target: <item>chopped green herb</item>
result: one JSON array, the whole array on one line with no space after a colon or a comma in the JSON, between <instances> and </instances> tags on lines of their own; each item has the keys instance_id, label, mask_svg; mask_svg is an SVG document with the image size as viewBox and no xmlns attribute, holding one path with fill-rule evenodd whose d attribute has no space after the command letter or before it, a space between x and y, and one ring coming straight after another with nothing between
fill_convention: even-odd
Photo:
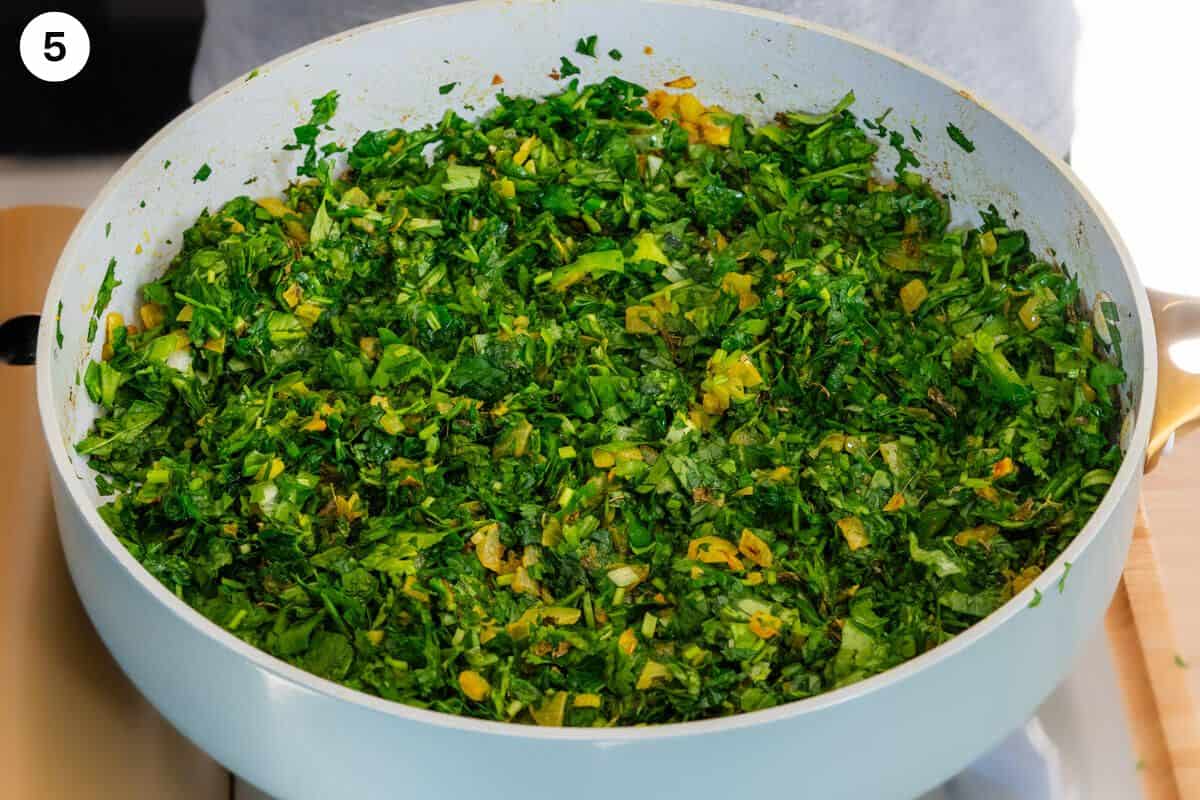
<instances>
[{"instance_id":1,"label":"chopped green herb","mask_svg":"<svg viewBox=\"0 0 1200 800\"><path fill-rule=\"evenodd\" d=\"M902 177L907 172L909 167L917 168L921 165L913 151L905 145L905 137L897 131L892 130L889 135L889 143L896 151L898 155L898 161L895 167L895 172L898 177Z\"/></svg>"},{"instance_id":2,"label":"chopped green herb","mask_svg":"<svg viewBox=\"0 0 1200 800\"><path fill-rule=\"evenodd\" d=\"M923 141L923 132L914 125L910 125L910 129L916 141L919 142Z\"/></svg>"},{"instance_id":3,"label":"chopped green herb","mask_svg":"<svg viewBox=\"0 0 1200 800\"><path fill-rule=\"evenodd\" d=\"M615 48L608 51L608 56L613 60L618 61L622 60L623 56L622 52Z\"/></svg>"},{"instance_id":4,"label":"chopped green herb","mask_svg":"<svg viewBox=\"0 0 1200 800\"><path fill-rule=\"evenodd\" d=\"M61 349L64 339L61 321L62 321L63 303L60 299L58 303L55 319L56 323L55 332L57 346Z\"/></svg>"},{"instance_id":5,"label":"chopped green herb","mask_svg":"<svg viewBox=\"0 0 1200 800\"><path fill-rule=\"evenodd\" d=\"M968 153L975 151L975 144L956 126L951 122L946 129L948 134L952 140Z\"/></svg>"},{"instance_id":6,"label":"chopped green herb","mask_svg":"<svg viewBox=\"0 0 1200 800\"><path fill-rule=\"evenodd\" d=\"M76 448L98 473L105 522L153 576L216 624L295 666L393 701L494 720L579 726L647 724L725 716L814 696L892 668L970 628L1048 570L1098 505L1119 465L1120 373L1073 279L992 209L977 227L951 227L949 200L910 169L896 182L881 176L879 121L859 122L846 97L827 112L788 111L762 123L612 78L538 99L497 94L494 108L473 121L449 111L435 125L363 133L336 174L319 139L337 95L319 99L291 149L310 148L299 179L275 198L235 197L196 218L160 277L141 287L143 330L114 327L105 352L82 376L89 396L106 411Z\"/></svg>"},{"instance_id":7,"label":"chopped green herb","mask_svg":"<svg viewBox=\"0 0 1200 800\"><path fill-rule=\"evenodd\" d=\"M796 111L786 113L785 117L791 122L798 125L803 125L818 128L841 117L843 112L851 106L855 100L854 92L850 91L843 96L833 108L826 112L816 114Z\"/></svg>"},{"instance_id":8,"label":"chopped green herb","mask_svg":"<svg viewBox=\"0 0 1200 800\"><path fill-rule=\"evenodd\" d=\"M1065 590L1065 586L1067 579L1072 567L1072 562L1064 562L1064 568L1063 573L1058 583L1058 590L1061 595Z\"/></svg>"},{"instance_id":9,"label":"chopped green herb","mask_svg":"<svg viewBox=\"0 0 1200 800\"><path fill-rule=\"evenodd\" d=\"M193 177L193 183L206 181L212 173L211 167L205 162L196 172Z\"/></svg>"},{"instance_id":10,"label":"chopped green herb","mask_svg":"<svg viewBox=\"0 0 1200 800\"><path fill-rule=\"evenodd\" d=\"M337 149L336 145L327 145L318 149L316 143L322 129L328 129L328 123L336 112L339 96L336 91L332 91L311 101L312 112L308 122L293 129L295 142L284 146L284 150L297 150L307 147L303 163L297 169L298 175L315 178L323 185L329 181L330 163L328 159L318 158L318 153L329 155Z\"/></svg>"},{"instance_id":11,"label":"chopped green herb","mask_svg":"<svg viewBox=\"0 0 1200 800\"><path fill-rule=\"evenodd\" d=\"M447 95L458 85L458 81L444 84L438 87L438 92L442 95Z\"/></svg>"},{"instance_id":12,"label":"chopped green herb","mask_svg":"<svg viewBox=\"0 0 1200 800\"><path fill-rule=\"evenodd\" d=\"M108 238L111 231L111 222L106 222L104 230L105 230L105 238Z\"/></svg>"},{"instance_id":13,"label":"chopped green herb","mask_svg":"<svg viewBox=\"0 0 1200 800\"><path fill-rule=\"evenodd\" d=\"M567 77L573 75L580 74L580 69L566 57L560 57L560 66L557 72L563 77Z\"/></svg>"},{"instance_id":14,"label":"chopped green herb","mask_svg":"<svg viewBox=\"0 0 1200 800\"><path fill-rule=\"evenodd\" d=\"M590 35L586 37L579 39L576 44L575 49L577 53L595 58L596 56L595 50L598 36L594 35Z\"/></svg>"},{"instance_id":15,"label":"chopped green herb","mask_svg":"<svg viewBox=\"0 0 1200 800\"><path fill-rule=\"evenodd\" d=\"M111 301L113 290L123 283L115 278L115 270L117 263L115 258L110 258L105 274L99 287L89 323L87 338L89 343L94 341L98 328L100 318Z\"/></svg>"},{"instance_id":16,"label":"chopped green herb","mask_svg":"<svg viewBox=\"0 0 1200 800\"><path fill-rule=\"evenodd\" d=\"M253 79L259 75L259 70L256 68L251 71L247 76L245 80L247 82Z\"/></svg>"},{"instance_id":17,"label":"chopped green herb","mask_svg":"<svg viewBox=\"0 0 1200 800\"><path fill-rule=\"evenodd\" d=\"M1035 588L1034 591L1034 595L1033 599L1029 602L1028 607L1031 608L1036 608L1041 604L1043 597L1042 593L1039 589Z\"/></svg>"},{"instance_id":18,"label":"chopped green herb","mask_svg":"<svg viewBox=\"0 0 1200 800\"><path fill-rule=\"evenodd\" d=\"M169 168L172 162L169 160L165 160L163 164L163 169L165 170Z\"/></svg>"},{"instance_id":19,"label":"chopped green herb","mask_svg":"<svg viewBox=\"0 0 1200 800\"><path fill-rule=\"evenodd\" d=\"M757 102L761 103L765 103L765 100L761 92L755 92L753 96Z\"/></svg>"}]
</instances>

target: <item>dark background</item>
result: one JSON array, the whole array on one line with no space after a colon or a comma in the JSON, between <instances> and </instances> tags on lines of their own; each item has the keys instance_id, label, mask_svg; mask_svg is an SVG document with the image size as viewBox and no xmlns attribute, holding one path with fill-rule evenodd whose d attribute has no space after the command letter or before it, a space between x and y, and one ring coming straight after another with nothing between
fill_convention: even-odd
<instances>
[{"instance_id":1,"label":"dark background","mask_svg":"<svg viewBox=\"0 0 1200 800\"><path fill-rule=\"evenodd\" d=\"M203 19L203 0L0 0L0 82L4 111L0 129L0 154L46 155L132 151L189 104L188 88ZM32 76L21 62L17 44L25 24L44 11L65 11L79 19L89 33L91 48L88 62L78 76L62 83L46 83Z\"/></svg>"}]
</instances>

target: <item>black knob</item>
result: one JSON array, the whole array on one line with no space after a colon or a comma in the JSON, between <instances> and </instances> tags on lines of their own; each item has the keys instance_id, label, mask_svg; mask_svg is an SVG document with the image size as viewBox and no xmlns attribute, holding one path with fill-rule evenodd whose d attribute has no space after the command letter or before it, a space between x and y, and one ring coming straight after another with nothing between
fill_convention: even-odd
<instances>
[{"instance_id":1,"label":"black knob","mask_svg":"<svg viewBox=\"0 0 1200 800\"><path fill-rule=\"evenodd\" d=\"M30 365L35 363L38 331L40 316L30 314L12 318L0 324L0 362L12 365Z\"/></svg>"}]
</instances>

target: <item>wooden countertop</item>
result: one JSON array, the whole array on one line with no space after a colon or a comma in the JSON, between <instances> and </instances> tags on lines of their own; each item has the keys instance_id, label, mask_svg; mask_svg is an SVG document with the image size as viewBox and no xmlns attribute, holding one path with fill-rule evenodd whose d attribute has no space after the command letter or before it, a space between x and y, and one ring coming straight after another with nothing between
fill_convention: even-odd
<instances>
[{"instance_id":1,"label":"wooden countertop","mask_svg":"<svg viewBox=\"0 0 1200 800\"><path fill-rule=\"evenodd\" d=\"M1138 560L1154 571L1166 604L1160 615L1171 620L1171 629L1166 635L1141 632L1140 675L1133 658L1121 658L1119 624L1130 621L1128 597L1120 593L1109 614L1108 627L1125 689L1126 712L1136 739L1156 763L1157 769L1142 776L1149 800L1200 799L1200 727L1197 704L1200 699L1200 580L1200 518L1195 507L1200 488L1200 433L1193 429L1177 435L1173 450L1161 456L1157 465L1145 478L1143 485L1143 508L1147 522L1148 546L1139 547L1137 530L1125 576L1131 576ZM1175 781L1174 794L1163 780L1168 762ZM1157 716L1157 730L1145 718Z\"/></svg>"},{"instance_id":2,"label":"wooden countertop","mask_svg":"<svg viewBox=\"0 0 1200 800\"><path fill-rule=\"evenodd\" d=\"M1200 431L1194 430L1177 437L1173 451L1161 457L1159 465L1146 476L1143 487L1143 502L1152 531L1170 607L1179 641L1180 656L1186 662L1194 697L1200 698Z\"/></svg>"},{"instance_id":3,"label":"wooden countertop","mask_svg":"<svg viewBox=\"0 0 1200 800\"><path fill-rule=\"evenodd\" d=\"M98 798L227 800L230 790L229 774L176 731L142 698L108 653L87 618L68 575L51 504L47 456L38 421L33 367L0 367L0 521L0 569L0 628L4 634L0 671L0 798ZM45 206L0 212L0 319L38 311L55 262L80 213L78 209Z\"/></svg>"}]
</instances>

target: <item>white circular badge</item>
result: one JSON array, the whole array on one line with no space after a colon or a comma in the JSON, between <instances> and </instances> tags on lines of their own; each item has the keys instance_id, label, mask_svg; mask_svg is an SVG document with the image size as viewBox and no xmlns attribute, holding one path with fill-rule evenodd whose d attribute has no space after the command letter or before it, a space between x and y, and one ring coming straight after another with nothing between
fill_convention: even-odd
<instances>
[{"instance_id":1,"label":"white circular badge","mask_svg":"<svg viewBox=\"0 0 1200 800\"><path fill-rule=\"evenodd\" d=\"M60 82L68 80L78 74L86 64L90 53L90 39L84 26L70 14L55 11L40 14L28 23L21 34L19 48L22 61L31 74L44 81L51 82Z\"/></svg>"}]
</instances>

